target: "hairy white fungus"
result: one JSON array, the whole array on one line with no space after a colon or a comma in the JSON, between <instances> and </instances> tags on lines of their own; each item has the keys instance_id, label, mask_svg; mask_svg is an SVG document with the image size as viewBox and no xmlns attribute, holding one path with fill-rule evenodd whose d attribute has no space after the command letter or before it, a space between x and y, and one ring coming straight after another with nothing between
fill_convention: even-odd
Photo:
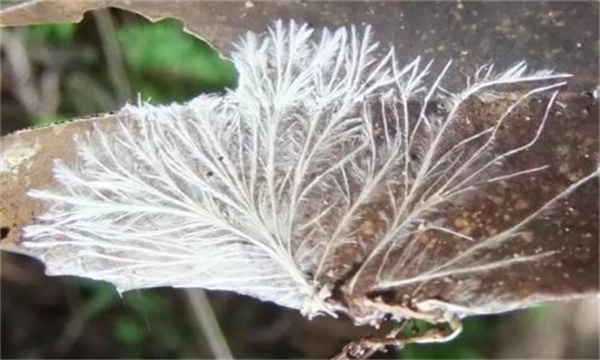
<instances>
[{"instance_id":1,"label":"hairy white fungus","mask_svg":"<svg viewBox=\"0 0 600 360\"><path fill-rule=\"evenodd\" d=\"M432 64L418 59L401 66L393 49L382 55L367 26L361 32L354 27L316 32L302 24L277 22L264 34L249 33L238 42L232 57L239 74L239 86L222 95L202 95L183 105L155 106L144 104L124 107L117 131L109 133L99 131L78 140L78 163L66 165L57 160L53 173L60 186L55 189L30 191L30 196L44 201L48 208L35 224L25 228L25 245L45 262L49 275L67 274L108 281L121 291L160 286L189 287L229 290L300 310L307 316L345 311L344 305L332 300L332 285L325 282L335 250L356 240L356 225L365 206L375 199L385 202L388 210L378 215L385 221L385 228L371 234L375 241L347 285L350 293L373 260L380 263L373 290L382 289L458 274L482 272L542 257L549 253L512 257L496 262L481 262L471 255L484 248L493 248L518 234L519 229L553 202L531 213L514 226L486 239L475 239L446 227L443 221L424 221L436 210L485 184L544 169L544 165L508 174L496 171L503 161L531 147L539 137L558 89L570 75L545 70L529 72L523 62L498 73L490 65L479 68L462 91L450 92L441 85L452 63L432 75ZM457 137L456 130L462 103L475 96L492 101L498 86L522 83L540 84L520 96L496 122L466 138ZM504 152L493 152L497 133L506 117L521 102L538 93L552 92L545 116L538 123L538 130L523 144ZM468 249L452 259L432 260L404 243L413 234L428 230L446 233L467 244ZM445 109L433 116L425 105L438 100ZM407 271L417 260L427 271ZM589 175L558 196L564 196L588 179ZM399 258L390 255L404 245L404 255ZM417 111L409 108L411 102L421 105Z\"/></svg>"}]
</instances>

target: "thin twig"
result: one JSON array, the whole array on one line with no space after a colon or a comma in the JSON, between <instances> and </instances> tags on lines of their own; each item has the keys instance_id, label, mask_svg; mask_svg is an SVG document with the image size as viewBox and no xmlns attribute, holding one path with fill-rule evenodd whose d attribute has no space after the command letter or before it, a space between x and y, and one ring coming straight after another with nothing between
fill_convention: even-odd
<instances>
[{"instance_id":1,"label":"thin twig","mask_svg":"<svg viewBox=\"0 0 600 360\"><path fill-rule=\"evenodd\" d=\"M115 92L121 105L125 103L130 99L131 89L123 59L121 49L116 34L115 26L109 10L104 9L93 12L101 39L103 49L107 63L110 78Z\"/></svg>"},{"instance_id":2,"label":"thin twig","mask_svg":"<svg viewBox=\"0 0 600 360\"><path fill-rule=\"evenodd\" d=\"M220 359L233 359L233 356L225 339L209 301L203 289L186 289L185 293L193 311L194 316L202 331L214 357Z\"/></svg>"},{"instance_id":3,"label":"thin twig","mask_svg":"<svg viewBox=\"0 0 600 360\"><path fill-rule=\"evenodd\" d=\"M448 322L435 324L434 328L413 335L402 337L397 337L404 329L408 322L404 321L400 322L387 336L381 337L369 337L350 342L341 351L330 360L367 359L379 352L385 352L387 348L402 349L405 345L413 343L442 343L454 339L462 330L462 324L459 318L451 318Z\"/></svg>"}]
</instances>

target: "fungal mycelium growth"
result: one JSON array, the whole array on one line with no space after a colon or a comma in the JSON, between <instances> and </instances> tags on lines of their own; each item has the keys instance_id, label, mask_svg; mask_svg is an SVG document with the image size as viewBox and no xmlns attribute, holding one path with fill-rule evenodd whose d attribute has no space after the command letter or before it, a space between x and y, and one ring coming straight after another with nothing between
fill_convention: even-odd
<instances>
[{"instance_id":1,"label":"fungal mycelium growth","mask_svg":"<svg viewBox=\"0 0 600 360\"><path fill-rule=\"evenodd\" d=\"M490 259L487 255L520 235L523 227L596 174L584 176L537 208L492 234L481 235L459 230L445 219L449 208L485 193L487 186L545 170L545 163L507 172L504 164L530 150L542 134L559 89L570 75L547 70L529 71L523 62L499 72L492 66L481 67L470 76L465 87L457 91L445 89L442 82L452 69L450 62L434 73L433 66L418 59L401 66L393 49L384 54L372 39L370 27L315 31L302 24L277 22L264 34L249 33L238 42L231 56L240 75L237 88L220 95L202 95L183 105L156 106L141 104L121 109L117 129L110 133L99 130L77 139L77 162L54 164L55 188L30 191L29 195L45 203L46 210L35 224L25 228L23 245L44 261L49 275L74 275L112 282L120 291L162 286L231 290L302 311L307 316L346 314L358 324L378 324L386 319L414 318L452 325L448 332L421 341L440 341L453 337L459 328L458 319L469 314L497 311L492 301L476 306L466 301L478 285L473 279L479 274L553 257L551 251ZM543 92L548 95L528 137L503 145L497 139L511 113ZM496 102L505 86L528 85L506 104L491 122L465 117L465 109L475 102ZM434 280L464 278L454 299L411 299L411 291ZM406 289L406 302L393 304L378 294L398 288ZM429 246L433 240L446 243L449 251Z\"/></svg>"}]
</instances>

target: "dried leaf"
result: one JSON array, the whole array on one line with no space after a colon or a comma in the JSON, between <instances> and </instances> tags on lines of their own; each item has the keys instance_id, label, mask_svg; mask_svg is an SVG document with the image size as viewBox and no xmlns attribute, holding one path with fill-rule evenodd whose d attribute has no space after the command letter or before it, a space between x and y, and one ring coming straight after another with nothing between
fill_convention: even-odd
<instances>
[{"instance_id":1,"label":"dried leaf","mask_svg":"<svg viewBox=\"0 0 600 360\"><path fill-rule=\"evenodd\" d=\"M490 66L478 68L463 90L444 90L459 77L445 81L450 64L439 71L418 59L400 67L393 52L380 52L366 29L363 36L354 28L315 34L307 27L277 23L267 35L247 34L232 56L240 74L240 87L222 97L202 96L185 105L127 107L114 117L19 133L3 139L3 215L12 216L14 225L2 243L23 246L14 229L26 226L26 251L43 259L52 274L72 274L112 281L122 290L156 286L194 286L231 290L301 310L307 315L346 313L358 324L415 318L451 323L458 317L507 311L548 301L598 294L598 123L598 104L595 98L554 92L568 75L545 70L529 72L523 62L498 72ZM215 6L204 12L196 8L181 15L184 5L135 3L130 6L197 21L213 11L233 11L241 4ZM252 20L273 16L302 5L264 5L267 10ZM502 92L500 86L534 82L533 90ZM48 147L62 160L50 175ZM228 27L218 36L227 40L240 29ZM76 144L71 141L74 134L84 135L83 128L92 130ZM65 140L63 146L52 149L53 138ZM45 207L24 195L31 188L30 195L45 202Z\"/></svg>"}]
</instances>

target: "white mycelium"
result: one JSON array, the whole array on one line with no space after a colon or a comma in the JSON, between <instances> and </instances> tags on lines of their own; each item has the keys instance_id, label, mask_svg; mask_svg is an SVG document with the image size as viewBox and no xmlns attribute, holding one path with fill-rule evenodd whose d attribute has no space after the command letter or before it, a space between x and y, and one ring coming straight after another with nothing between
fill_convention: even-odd
<instances>
[{"instance_id":1,"label":"white mycelium","mask_svg":"<svg viewBox=\"0 0 600 360\"><path fill-rule=\"evenodd\" d=\"M48 206L35 225L26 227L24 244L45 262L49 275L67 274L110 281L121 291L160 286L189 287L230 290L303 311L308 316L345 310L331 299L332 284L323 283L337 249L354 241L356 224L364 207L375 199L387 202L384 231L374 234L375 242L363 259L363 265L347 283L350 292L372 260L382 262L374 290L455 274L485 271L535 257L513 258L494 263L479 263L469 257L477 251L498 245L511 237L539 211L515 226L489 239L473 239L448 228L441 222L424 222L424 217L480 185L543 169L543 165L511 174L495 171L503 161L524 151L537 141L556 93L552 94L545 117L539 120L538 131L519 147L503 152L493 152L497 133L505 118L517 105L532 95L557 89L569 75L546 70L529 72L523 62L498 73L490 66L479 68L462 91L451 93L440 86L451 64L431 75L431 64L417 59L404 66L398 63L393 49L381 55L379 46L372 41L370 27L315 31L304 25L277 23L264 34L249 33L238 42L232 58L239 73L239 87L222 95L202 95L183 105L155 106L147 104L125 107L118 115L123 119L113 133L98 131L77 140L78 158L74 165L57 161L53 172L59 187L29 192ZM497 86L541 81L540 85L517 99L496 122L464 139L455 131L463 102L473 96L490 99ZM405 277L405 261L419 256L407 247L402 259L389 256L415 233L424 230L445 232L472 246L456 258L439 262L427 258L429 271ZM423 105L435 100L445 105L441 115L432 116ZM421 106L417 111L408 108L411 102ZM570 192L586 178L565 191Z\"/></svg>"}]
</instances>

